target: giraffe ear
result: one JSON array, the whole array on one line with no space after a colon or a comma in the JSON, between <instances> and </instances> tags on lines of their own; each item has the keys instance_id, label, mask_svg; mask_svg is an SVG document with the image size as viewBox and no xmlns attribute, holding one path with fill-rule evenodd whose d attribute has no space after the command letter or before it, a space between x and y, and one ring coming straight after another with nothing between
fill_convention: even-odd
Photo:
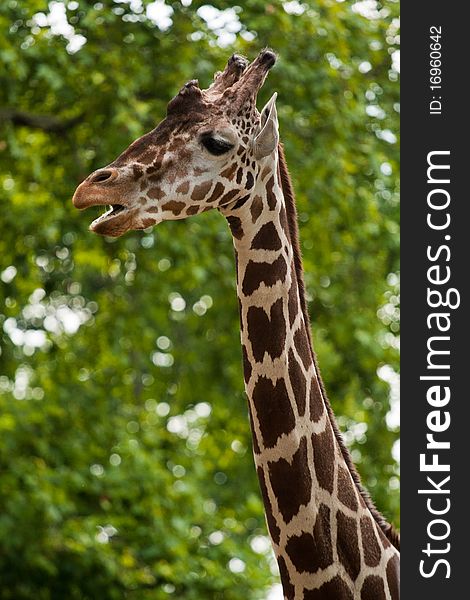
<instances>
[{"instance_id":1,"label":"giraffe ear","mask_svg":"<svg viewBox=\"0 0 470 600\"><path fill-rule=\"evenodd\" d=\"M277 111L275 103L277 95L276 91L262 110L261 113L261 130L255 137L253 141L253 146L255 157L259 159L267 156L272 153L279 143L279 137Z\"/></svg>"}]
</instances>

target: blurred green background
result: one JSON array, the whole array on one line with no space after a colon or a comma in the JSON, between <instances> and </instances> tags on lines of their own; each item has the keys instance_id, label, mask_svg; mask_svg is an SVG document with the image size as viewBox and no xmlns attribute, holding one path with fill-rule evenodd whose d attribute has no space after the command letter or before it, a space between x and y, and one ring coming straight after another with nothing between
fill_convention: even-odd
<instances>
[{"instance_id":1,"label":"blurred green background","mask_svg":"<svg viewBox=\"0 0 470 600\"><path fill-rule=\"evenodd\" d=\"M252 58L267 44L281 55L261 94L260 105L277 89L281 133L297 195L302 244L314 338L325 383L342 429L366 486L387 518L399 525L397 384L398 380L398 218L399 26L397 2L317 0L312 2L247 0L238 6L225 2L121 0L55 2L4 0L0 5L0 352L0 599L259 599L276 596L269 591L278 580L269 545L252 457L242 374L232 241L224 219L215 212L111 240L95 236L86 230L95 212L80 213L72 207L71 196L78 183L93 170L110 162L132 141L164 118L166 104L186 80L197 77L204 88L234 50Z\"/></svg>"}]
</instances>

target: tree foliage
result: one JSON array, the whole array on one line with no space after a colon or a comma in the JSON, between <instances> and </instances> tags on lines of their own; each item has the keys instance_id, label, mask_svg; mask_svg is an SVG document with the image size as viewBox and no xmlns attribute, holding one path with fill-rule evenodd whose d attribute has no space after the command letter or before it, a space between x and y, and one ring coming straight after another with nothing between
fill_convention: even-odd
<instances>
[{"instance_id":1,"label":"tree foliage","mask_svg":"<svg viewBox=\"0 0 470 600\"><path fill-rule=\"evenodd\" d=\"M262 505L254 471L241 366L232 243L224 219L214 212L114 240L95 237L86 230L91 214L80 214L69 202L76 186L89 172L108 163L135 138L156 125L164 116L166 104L186 80L197 77L205 87L234 50L251 58L267 44L281 55L263 90L261 102L277 89L281 132L297 195L306 280L316 348L329 395L366 486L385 515L398 524L397 464L391 453L398 429L391 409L397 372L398 289L398 88L395 61L398 41L397 3L325 1L293 2L249 0L236 6L226 2L119 0L53 2L6 0L0 5L0 271L2 279L0 357L0 598L17 600L147 598L263 598L276 577L266 535Z\"/></svg>"}]
</instances>

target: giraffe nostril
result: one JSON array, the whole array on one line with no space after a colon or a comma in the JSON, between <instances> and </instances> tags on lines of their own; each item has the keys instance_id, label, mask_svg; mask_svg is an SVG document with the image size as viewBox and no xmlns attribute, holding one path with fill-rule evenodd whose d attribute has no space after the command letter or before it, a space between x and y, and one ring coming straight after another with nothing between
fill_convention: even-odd
<instances>
[{"instance_id":1,"label":"giraffe nostril","mask_svg":"<svg viewBox=\"0 0 470 600\"><path fill-rule=\"evenodd\" d=\"M114 169L104 169L98 171L94 173L90 179L90 183L102 183L111 181L117 177L117 171Z\"/></svg>"}]
</instances>

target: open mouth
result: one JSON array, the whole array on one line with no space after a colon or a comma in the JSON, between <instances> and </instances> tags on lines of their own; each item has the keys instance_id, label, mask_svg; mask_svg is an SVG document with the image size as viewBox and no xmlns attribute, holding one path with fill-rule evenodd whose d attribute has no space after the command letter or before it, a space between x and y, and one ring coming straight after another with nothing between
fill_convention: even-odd
<instances>
[{"instance_id":1,"label":"open mouth","mask_svg":"<svg viewBox=\"0 0 470 600\"><path fill-rule=\"evenodd\" d=\"M102 225L106 222L111 222L117 217L121 215L128 210L124 205L118 204L110 204L108 209L90 224L90 229L95 231L98 226Z\"/></svg>"},{"instance_id":2,"label":"open mouth","mask_svg":"<svg viewBox=\"0 0 470 600\"><path fill-rule=\"evenodd\" d=\"M94 182L90 187L90 183L86 178L77 188L74 193L72 200L73 204L77 209L82 210L88 209L91 207L100 207L102 214L91 222L89 229L95 233L108 236L117 237L129 230L133 224L137 210L130 193L129 186L123 185L112 190L105 187L100 189ZM102 181L97 181L100 185Z\"/></svg>"}]
</instances>

